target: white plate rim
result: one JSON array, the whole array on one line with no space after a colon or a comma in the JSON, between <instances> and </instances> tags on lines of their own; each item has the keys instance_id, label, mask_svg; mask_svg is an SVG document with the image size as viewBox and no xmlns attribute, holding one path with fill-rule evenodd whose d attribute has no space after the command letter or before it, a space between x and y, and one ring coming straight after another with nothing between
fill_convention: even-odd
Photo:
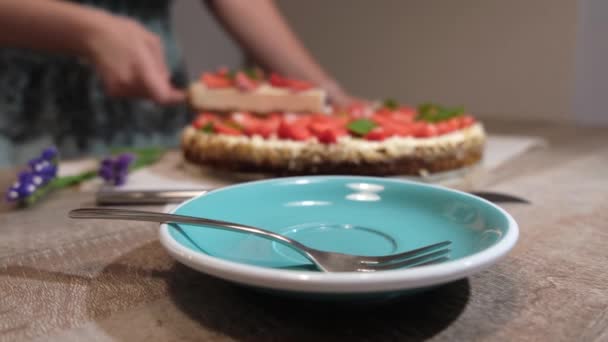
<instances>
[{"instance_id":1,"label":"white plate rim","mask_svg":"<svg viewBox=\"0 0 608 342\"><path fill-rule=\"evenodd\" d=\"M519 234L519 228L514 218L502 208L482 198L457 190L435 185L405 180L376 177L356 176L301 176L280 178L287 181L295 179L312 178L330 178L375 179L393 183L408 183L420 186L436 188L470 197L487 204L498 210L507 218L508 228L506 233L499 242L482 251L460 259L427 266L370 273L349 272L339 273L324 273L312 271L282 270L233 262L191 250L177 242L170 234L168 224L161 224L159 231L159 238L162 245L176 260L194 269L219 278L244 285L282 291L312 293L347 294L386 292L408 290L442 284L467 277L484 269L504 258L517 242ZM214 191L220 191L262 182L276 181L276 178L249 182L228 186ZM184 205L201 197L204 193L186 201L170 210L172 214Z\"/></svg>"}]
</instances>

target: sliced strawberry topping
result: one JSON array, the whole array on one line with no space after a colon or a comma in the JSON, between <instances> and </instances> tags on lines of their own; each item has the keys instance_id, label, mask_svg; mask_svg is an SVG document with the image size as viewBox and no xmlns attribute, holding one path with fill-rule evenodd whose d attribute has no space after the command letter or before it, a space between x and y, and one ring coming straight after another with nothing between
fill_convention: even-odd
<instances>
[{"instance_id":1,"label":"sliced strawberry topping","mask_svg":"<svg viewBox=\"0 0 608 342\"><path fill-rule=\"evenodd\" d=\"M437 126L431 123L423 122L416 122L413 127L413 132L415 137L432 137L438 135L438 133Z\"/></svg>"},{"instance_id":2,"label":"sliced strawberry topping","mask_svg":"<svg viewBox=\"0 0 608 342\"><path fill-rule=\"evenodd\" d=\"M312 117L309 115L296 115L295 118L296 119L292 121L292 125L293 124L297 126L308 127L312 120Z\"/></svg>"},{"instance_id":3,"label":"sliced strawberry topping","mask_svg":"<svg viewBox=\"0 0 608 342\"><path fill-rule=\"evenodd\" d=\"M303 125L296 120L295 122L289 123L284 120L279 124L278 133L279 137L285 139L289 139L301 141L306 140L312 137L311 133L305 125Z\"/></svg>"},{"instance_id":4,"label":"sliced strawberry topping","mask_svg":"<svg viewBox=\"0 0 608 342\"><path fill-rule=\"evenodd\" d=\"M450 132L450 126L447 121L441 121L443 122L439 122L436 124L437 132L440 135L445 134Z\"/></svg>"},{"instance_id":5,"label":"sliced strawberry topping","mask_svg":"<svg viewBox=\"0 0 608 342\"><path fill-rule=\"evenodd\" d=\"M396 125L384 128L390 133L390 137L391 136L395 135L404 137L408 136L412 136L414 135L414 131L413 124L398 124Z\"/></svg>"},{"instance_id":6,"label":"sliced strawberry topping","mask_svg":"<svg viewBox=\"0 0 608 342\"><path fill-rule=\"evenodd\" d=\"M307 126L313 135L317 137L320 142L325 143L333 143L337 142L338 138L348 134L346 127L346 123L348 122L348 118L343 116L337 116L321 114L313 114L306 116L310 119Z\"/></svg>"},{"instance_id":7,"label":"sliced strawberry topping","mask_svg":"<svg viewBox=\"0 0 608 342\"><path fill-rule=\"evenodd\" d=\"M279 127L281 121L278 119L274 120L270 119L271 120L264 120L259 122L255 129L254 134L257 134L265 138L267 138L276 133Z\"/></svg>"},{"instance_id":8,"label":"sliced strawberry topping","mask_svg":"<svg viewBox=\"0 0 608 342\"><path fill-rule=\"evenodd\" d=\"M245 134L250 135L255 134L256 127L258 126L260 120L258 120L255 116L248 112L233 112L230 116L230 123L234 126L240 127Z\"/></svg>"},{"instance_id":9,"label":"sliced strawberry topping","mask_svg":"<svg viewBox=\"0 0 608 342\"><path fill-rule=\"evenodd\" d=\"M346 131L342 131L338 129L334 128L329 128L315 134L318 138L319 142L327 144L335 143L339 140L337 139L342 136L347 134Z\"/></svg>"},{"instance_id":10,"label":"sliced strawberry topping","mask_svg":"<svg viewBox=\"0 0 608 342\"><path fill-rule=\"evenodd\" d=\"M398 124L397 122L393 120L390 116L386 115L383 115L379 113L377 113L372 116L372 120L376 123L381 126L393 126Z\"/></svg>"},{"instance_id":11,"label":"sliced strawberry topping","mask_svg":"<svg viewBox=\"0 0 608 342\"><path fill-rule=\"evenodd\" d=\"M400 108L395 111L398 113L400 114L398 115L406 116L411 118L414 119L417 114L416 109L412 107L405 106L401 106Z\"/></svg>"},{"instance_id":12,"label":"sliced strawberry topping","mask_svg":"<svg viewBox=\"0 0 608 342\"><path fill-rule=\"evenodd\" d=\"M306 81L300 80L291 79L290 78L288 87L296 91L303 91L308 90L313 88L315 86L311 83Z\"/></svg>"},{"instance_id":13,"label":"sliced strawberry topping","mask_svg":"<svg viewBox=\"0 0 608 342\"><path fill-rule=\"evenodd\" d=\"M289 87L289 80L280 75L276 73L272 73L269 78L269 82L272 86L277 87Z\"/></svg>"},{"instance_id":14,"label":"sliced strawberry topping","mask_svg":"<svg viewBox=\"0 0 608 342\"><path fill-rule=\"evenodd\" d=\"M202 77L201 78L202 81L207 87L212 88L223 88L230 87L233 85L231 80L228 77L209 73L203 73Z\"/></svg>"},{"instance_id":15,"label":"sliced strawberry topping","mask_svg":"<svg viewBox=\"0 0 608 342\"><path fill-rule=\"evenodd\" d=\"M460 123L459 127L462 128L464 128L473 125L475 122L475 118L474 118L470 115L466 114L468 115L463 115L458 119L460 119Z\"/></svg>"},{"instance_id":16,"label":"sliced strawberry topping","mask_svg":"<svg viewBox=\"0 0 608 342\"><path fill-rule=\"evenodd\" d=\"M460 127L460 119L457 117L447 120L446 122L450 132L458 130Z\"/></svg>"},{"instance_id":17,"label":"sliced strawberry topping","mask_svg":"<svg viewBox=\"0 0 608 342\"><path fill-rule=\"evenodd\" d=\"M379 126L374 128L368 133L364 136L365 139L375 141L381 141L389 137L390 136L389 132L383 127Z\"/></svg>"},{"instance_id":18,"label":"sliced strawberry topping","mask_svg":"<svg viewBox=\"0 0 608 342\"><path fill-rule=\"evenodd\" d=\"M402 125L412 123L414 120L414 114L406 111L397 110L393 111L386 108L383 108L376 112L371 118L379 124L386 123L396 125Z\"/></svg>"},{"instance_id":19,"label":"sliced strawberry topping","mask_svg":"<svg viewBox=\"0 0 608 342\"><path fill-rule=\"evenodd\" d=\"M458 130L460 127L460 120L459 116L454 118L449 119L442 121L441 121L435 124L436 128L439 135L445 134Z\"/></svg>"},{"instance_id":20,"label":"sliced strawberry topping","mask_svg":"<svg viewBox=\"0 0 608 342\"><path fill-rule=\"evenodd\" d=\"M357 102L350 105L345 109L348 114L351 118L367 118L373 116L374 112L372 108L367 104L362 102Z\"/></svg>"},{"instance_id":21,"label":"sliced strawberry topping","mask_svg":"<svg viewBox=\"0 0 608 342\"><path fill-rule=\"evenodd\" d=\"M289 88L296 91L302 91L310 89L314 87L312 83L306 81L287 78L280 75L276 73L272 73L268 80L271 85L275 87L285 88Z\"/></svg>"},{"instance_id":22,"label":"sliced strawberry topping","mask_svg":"<svg viewBox=\"0 0 608 342\"><path fill-rule=\"evenodd\" d=\"M248 135L258 135L264 138L268 138L272 135L277 132L279 125L281 121L280 117L275 114L271 114L266 117L258 117L252 116L246 120L243 124L244 131Z\"/></svg>"},{"instance_id":23,"label":"sliced strawberry topping","mask_svg":"<svg viewBox=\"0 0 608 342\"><path fill-rule=\"evenodd\" d=\"M208 112L201 112L195 119L192 124L194 128L199 129L201 129L211 122L212 123L218 120L217 116L215 114Z\"/></svg>"},{"instance_id":24,"label":"sliced strawberry topping","mask_svg":"<svg viewBox=\"0 0 608 342\"><path fill-rule=\"evenodd\" d=\"M234 136L242 135L242 131L236 128L221 122L215 122L213 127L217 133L229 135L236 135Z\"/></svg>"},{"instance_id":25,"label":"sliced strawberry topping","mask_svg":"<svg viewBox=\"0 0 608 342\"><path fill-rule=\"evenodd\" d=\"M240 90L246 91L250 91L255 89L256 87L257 89L258 84L255 80L251 79L248 75L241 71L240 71L236 73L235 78L235 82L237 86Z\"/></svg>"}]
</instances>

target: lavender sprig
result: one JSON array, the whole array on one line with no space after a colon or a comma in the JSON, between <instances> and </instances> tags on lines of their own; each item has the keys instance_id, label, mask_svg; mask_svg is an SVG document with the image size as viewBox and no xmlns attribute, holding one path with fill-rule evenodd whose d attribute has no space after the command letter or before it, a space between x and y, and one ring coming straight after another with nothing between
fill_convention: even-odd
<instances>
[{"instance_id":1,"label":"lavender sprig","mask_svg":"<svg viewBox=\"0 0 608 342\"><path fill-rule=\"evenodd\" d=\"M24 170L19 173L18 180L14 183L9 188L6 194L6 199L11 202L16 202L25 203L34 201L48 191L49 186L52 180L56 178L57 174L58 153L56 148L51 147L44 150L39 157L31 159L28 163L29 168Z\"/></svg>"},{"instance_id":2,"label":"lavender sprig","mask_svg":"<svg viewBox=\"0 0 608 342\"><path fill-rule=\"evenodd\" d=\"M123 153L113 158L111 157L106 158L101 161L99 170L98 175L108 184L116 186L120 186L126 183L127 177L132 165L135 160L135 155L131 153Z\"/></svg>"},{"instance_id":3,"label":"lavender sprig","mask_svg":"<svg viewBox=\"0 0 608 342\"><path fill-rule=\"evenodd\" d=\"M122 149L113 152L119 154L115 157L106 158L100 162L99 169L87 170L75 175L58 176L59 153L55 147L46 148L38 157L29 160L27 168L20 172L17 180L10 186L5 195L6 200L24 207L32 205L47 193L53 190L72 186L99 176L107 182L116 186L124 184L130 171L151 165L160 159L164 153L166 149L154 147L139 149Z\"/></svg>"}]
</instances>

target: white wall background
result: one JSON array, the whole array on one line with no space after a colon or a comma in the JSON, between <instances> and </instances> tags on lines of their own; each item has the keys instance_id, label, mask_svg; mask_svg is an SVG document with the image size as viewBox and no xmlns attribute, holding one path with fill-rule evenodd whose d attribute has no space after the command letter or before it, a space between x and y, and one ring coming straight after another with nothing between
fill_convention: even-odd
<instances>
[{"instance_id":1,"label":"white wall background","mask_svg":"<svg viewBox=\"0 0 608 342\"><path fill-rule=\"evenodd\" d=\"M594 73L586 60L593 59L593 67L602 62L586 55L581 58L580 50L589 44L581 45L578 0L429 0L425 1L403 0L278 0L278 4L302 40L324 66L352 92L368 98L392 97L411 104L430 101L453 105L464 105L478 116L528 120L570 122L582 116L573 114L580 111L584 96L575 95L582 84L595 89L597 96L604 97L594 84L590 85L581 80ZM175 1L174 15L177 33L181 40L192 78L202 71L220 65L237 66L242 61L238 48L209 15L199 1ZM604 0L579 0L604 4L603 9L608 10L608 2ZM608 18L608 12L594 13L597 18ZM589 116L594 117L594 108L588 108ZM602 90L608 89L605 81ZM598 36L605 36L605 30Z\"/></svg>"},{"instance_id":2,"label":"white wall background","mask_svg":"<svg viewBox=\"0 0 608 342\"><path fill-rule=\"evenodd\" d=\"M231 67L236 67L241 64L242 59L239 48L223 30L212 15L210 15L202 4L202 0L179 0L173 2L173 14L172 12L175 34L180 42L189 73L192 78L198 77L203 71L217 68L218 66L223 65Z\"/></svg>"},{"instance_id":3,"label":"white wall background","mask_svg":"<svg viewBox=\"0 0 608 342\"><path fill-rule=\"evenodd\" d=\"M586 124L599 124L608 125L608 4L607 0L580 0L579 5L579 28L577 38L577 49L575 91L575 98L573 104L573 110L579 122Z\"/></svg>"}]
</instances>

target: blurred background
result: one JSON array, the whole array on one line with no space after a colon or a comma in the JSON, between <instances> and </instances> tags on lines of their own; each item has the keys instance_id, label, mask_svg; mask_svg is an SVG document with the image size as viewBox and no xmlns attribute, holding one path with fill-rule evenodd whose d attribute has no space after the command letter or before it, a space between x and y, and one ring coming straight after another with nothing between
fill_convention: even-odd
<instances>
[{"instance_id":1,"label":"blurred background","mask_svg":"<svg viewBox=\"0 0 608 342\"><path fill-rule=\"evenodd\" d=\"M552 122L608 125L604 102L608 94L608 69L603 66L608 60L608 42L605 38L608 26L608 1L602 0L458 0L413 1L409 0L360 0L338 1L308 0L277 0L278 4L299 36L326 69L355 94L372 99L390 97L409 104L433 101L448 105L462 105L481 118L528 120L532 122ZM196 78L202 71L212 69L220 65L239 66L243 58L238 48L199 1L175 1L173 11L175 29L181 43L191 78Z\"/></svg>"}]
</instances>

